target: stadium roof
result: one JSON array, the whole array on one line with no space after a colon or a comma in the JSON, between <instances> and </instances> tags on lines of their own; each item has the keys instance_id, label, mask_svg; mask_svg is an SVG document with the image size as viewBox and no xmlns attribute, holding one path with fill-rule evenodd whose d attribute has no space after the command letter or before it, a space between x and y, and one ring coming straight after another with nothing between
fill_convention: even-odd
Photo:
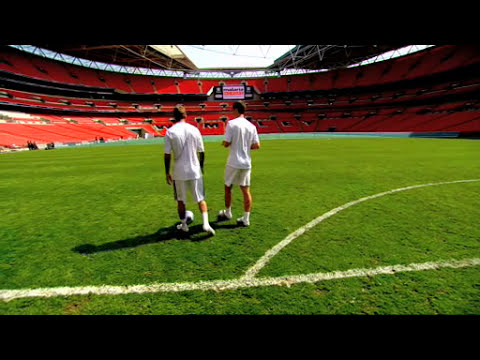
<instances>
[{"instance_id":1,"label":"stadium roof","mask_svg":"<svg viewBox=\"0 0 480 360\"><path fill-rule=\"evenodd\" d=\"M237 76L248 71L255 71L273 74L303 72L335 69L367 63L382 56L387 53L400 56L410 52L419 50L432 45L406 45L402 44L392 45L107 45L103 44L77 45L73 44L65 45L52 45L40 43L32 45L11 45L29 51L28 47L32 47L36 50L40 50L41 55L45 55L41 49L59 54L60 60L64 60L62 54L76 59L80 59L123 67L147 69L153 71L176 72L176 76L196 76L208 73L212 75L214 71L232 76Z\"/></svg>"},{"instance_id":2,"label":"stadium roof","mask_svg":"<svg viewBox=\"0 0 480 360\"><path fill-rule=\"evenodd\" d=\"M405 44L399 45L298 45L276 60L269 68L280 71L286 68L298 68L315 70L316 69L331 69L345 67L361 62L365 60L393 50L399 49L406 46Z\"/></svg>"},{"instance_id":3,"label":"stadium roof","mask_svg":"<svg viewBox=\"0 0 480 360\"><path fill-rule=\"evenodd\" d=\"M124 66L159 69L178 70L198 70L195 64L193 64L183 52L179 49L177 45L109 45L101 44L79 45L75 44L61 45L52 45L51 44L34 44L34 46L75 57L93 61Z\"/></svg>"},{"instance_id":4,"label":"stadium roof","mask_svg":"<svg viewBox=\"0 0 480 360\"><path fill-rule=\"evenodd\" d=\"M90 60L127 66L135 66L149 68L157 68L189 70L198 70L197 66L189 59L178 45L102 45L98 44L84 45L59 45L37 44L35 46L65 54ZM315 69L328 68L348 65L385 52L399 48L406 45L298 45L289 46L289 50L282 54L269 68L282 70L286 68L302 68ZM196 47L204 51L209 51L211 56L218 56L222 52L213 46L203 45ZM231 54L241 57L242 55L239 51L243 45L229 45ZM255 45L259 57L266 54L261 51L268 51L273 46L279 47L281 45L271 45L266 50L264 45ZM220 66L217 68L233 68L227 64ZM252 57L251 53L243 55Z\"/></svg>"}]
</instances>

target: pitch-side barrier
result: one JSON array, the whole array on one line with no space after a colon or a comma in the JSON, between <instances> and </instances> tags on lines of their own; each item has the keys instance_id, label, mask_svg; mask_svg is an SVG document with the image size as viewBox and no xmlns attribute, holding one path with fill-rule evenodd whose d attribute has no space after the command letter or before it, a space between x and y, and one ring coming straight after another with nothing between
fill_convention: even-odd
<instances>
[{"instance_id":1,"label":"pitch-side barrier","mask_svg":"<svg viewBox=\"0 0 480 360\"><path fill-rule=\"evenodd\" d=\"M459 138L459 132L371 132L314 132L312 133L283 133L259 134L260 140L300 139L328 139L351 138L403 138L407 137L428 138ZM112 146L135 145L142 145L163 144L165 138L161 137L146 139L135 139L116 141L109 141L102 143L80 143L56 144L56 148L89 147ZM203 135L204 142L221 142L225 136L222 135Z\"/></svg>"}]
</instances>

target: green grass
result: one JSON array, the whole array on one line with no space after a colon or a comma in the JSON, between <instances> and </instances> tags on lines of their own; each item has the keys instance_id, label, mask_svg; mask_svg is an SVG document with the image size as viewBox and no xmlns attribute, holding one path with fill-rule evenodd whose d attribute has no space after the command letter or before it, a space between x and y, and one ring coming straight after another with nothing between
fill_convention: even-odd
<instances>
[{"instance_id":1,"label":"green grass","mask_svg":"<svg viewBox=\"0 0 480 360\"><path fill-rule=\"evenodd\" d=\"M2 180L0 184L0 289L101 285L126 285L225 279L237 279L267 251L292 232L325 212L356 199L397 188L419 184L480 178L479 142L466 140L394 138L270 140L262 142L262 149L253 153L252 187L253 207L250 228L231 227L234 222L215 224L216 213L223 208L223 171L227 153L218 142L206 142L205 186L211 221L217 232L216 237L206 237L200 230L201 216L195 204L188 204L196 217L190 238L178 239L172 227L178 222L172 190L164 181L162 145L103 147L5 154L0 157ZM326 281L287 287L275 286L222 291L138 294L19 299L0 303L0 314L480 314L480 273L478 267L458 269L447 269ZM260 271L259 277L314 273L431 261L480 257L479 199L480 182L427 187L396 193L357 204L326 220L289 244ZM242 216L242 202L239 189L234 188L233 217Z\"/></svg>"}]
</instances>

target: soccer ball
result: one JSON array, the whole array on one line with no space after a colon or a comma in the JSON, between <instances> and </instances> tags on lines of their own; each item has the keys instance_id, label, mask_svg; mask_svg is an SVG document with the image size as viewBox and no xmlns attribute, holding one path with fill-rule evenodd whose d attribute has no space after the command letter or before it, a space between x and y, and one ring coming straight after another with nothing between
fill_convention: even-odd
<instances>
[{"instance_id":1,"label":"soccer ball","mask_svg":"<svg viewBox=\"0 0 480 360\"><path fill-rule=\"evenodd\" d=\"M194 215L192 211L187 210L185 213L186 220L187 224L189 224L193 222L194 220Z\"/></svg>"}]
</instances>

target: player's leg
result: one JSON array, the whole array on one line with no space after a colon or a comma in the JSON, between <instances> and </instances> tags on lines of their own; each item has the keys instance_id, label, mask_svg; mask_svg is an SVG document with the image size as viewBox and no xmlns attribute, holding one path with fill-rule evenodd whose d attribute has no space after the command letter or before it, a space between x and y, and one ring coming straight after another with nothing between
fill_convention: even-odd
<instances>
[{"instance_id":1,"label":"player's leg","mask_svg":"<svg viewBox=\"0 0 480 360\"><path fill-rule=\"evenodd\" d=\"M231 209L232 195L232 187L234 187L230 184L231 185L225 185L224 188L224 199L225 209Z\"/></svg>"},{"instance_id":2,"label":"player's leg","mask_svg":"<svg viewBox=\"0 0 480 360\"><path fill-rule=\"evenodd\" d=\"M185 218L185 214L186 210L185 203L182 201L177 201L177 209L180 220L182 220L182 222Z\"/></svg>"},{"instance_id":3,"label":"player's leg","mask_svg":"<svg viewBox=\"0 0 480 360\"><path fill-rule=\"evenodd\" d=\"M184 201L178 201L177 204L178 213L181 223L177 225L177 229L187 232L189 231L188 225L187 224L187 220L185 214L186 210Z\"/></svg>"},{"instance_id":4,"label":"player's leg","mask_svg":"<svg viewBox=\"0 0 480 360\"><path fill-rule=\"evenodd\" d=\"M218 215L218 220L228 220L232 218L231 206L232 202L232 192L233 182L235 178L236 173L236 169L233 168L227 165L225 168L224 181L224 199L225 209L220 211Z\"/></svg>"},{"instance_id":5,"label":"player's leg","mask_svg":"<svg viewBox=\"0 0 480 360\"><path fill-rule=\"evenodd\" d=\"M215 235L214 229L210 226L208 218L208 206L205 200L205 193L203 181L203 177L195 180L191 180L191 187L190 187L192 194L193 199L197 202L199 209L202 215L203 226L203 230L211 234Z\"/></svg>"},{"instance_id":6,"label":"player's leg","mask_svg":"<svg viewBox=\"0 0 480 360\"><path fill-rule=\"evenodd\" d=\"M177 229L187 232L189 231L186 221L187 221L185 214L186 208L185 206L186 202L186 191L185 182L183 181L173 180L174 197L177 202L177 210L181 223L177 225Z\"/></svg>"},{"instance_id":7,"label":"player's leg","mask_svg":"<svg viewBox=\"0 0 480 360\"><path fill-rule=\"evenodd\" d=\"M237 222L243 223L243 225L248 226L250 225L250 220L249 222L252 203L252 197L250 191L250 187L248 186L240 186L241 191L242 191L244 207L244 216L238 219L237 218Z\"/></svg>"},{"instance_id":8,"label":"player's leg","mask_svg":"<svg viewBox=\"0 0 480 360\"><path fill-rule=\"evenodd\" d=\"M232 218L231 206L232 200L232 191L233 185L225 185L224 188L224 199L225 209L220 211L218 215L218 220L227 220Z\"/></svg>"},{"instance_id":9,"label":"player's leg","mask_svg":"<svg viewBox=\"0 0 480 360\"><path fill-rule=\"evenodd\" d=\"M250 213L252 204L252 197L250 191L250 187L248 186L240 186L241 192L242 190L244 205L244 211Z\"/></svg>"},{"instance_id":10,"label":"player's leg","mask_svg":"<svg viewBox=\"0 0 480 360\"><path fill-rule=\"evenodd\" d=\"M198 203L199 209L202 215L203 225L203 230L213 235L215 235L215 231L214 230L209 223L208 216L208 207L206 201L203 200Z\"/></svg>"},{"instance_id":11,"label":"player's leg","mask_svg":"<svg viewBox=\"0 0 480 360\"><path fill-rule=\"evenodd\" d=\"M252 204L252 197L250 191L250 179L251 169L241 169L239 172L239 183L241 191L242 191L244 208L244 217L237 219L237 222L242 224L245 226L250 226L250 215Z\"/></svg>"}]
</instances>

